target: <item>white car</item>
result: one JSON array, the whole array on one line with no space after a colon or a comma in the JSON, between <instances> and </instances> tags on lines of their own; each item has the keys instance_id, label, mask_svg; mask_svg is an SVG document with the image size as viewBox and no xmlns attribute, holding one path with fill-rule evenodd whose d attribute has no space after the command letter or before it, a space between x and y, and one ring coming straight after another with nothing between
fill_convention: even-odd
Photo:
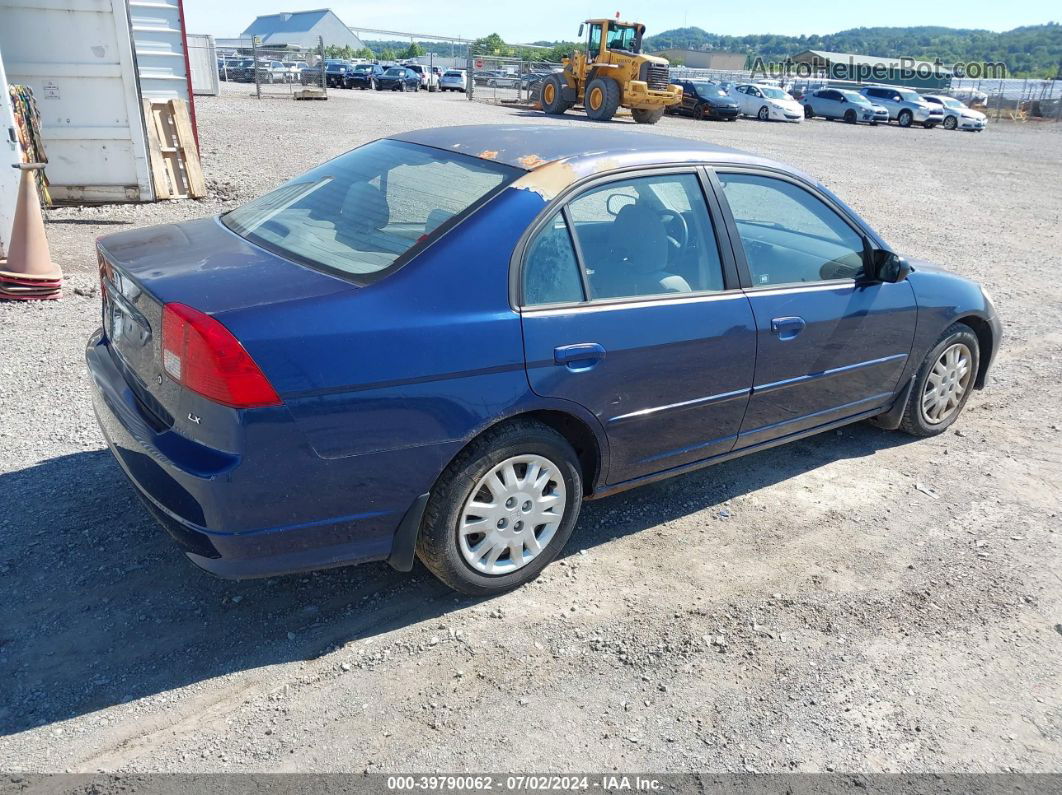
<instances>
[{"instance_id":1,"label":"white car","mask_svg":"<svg viewBox=\"0 0 1062 795\"><path fill-rule=\"evenodd\" d=\"M451 69L444 72L440 80L440 91L453 91L466 92L467 86L467 76L464 70Z\"/></svg>"},{"instance_id":2,"label":"white car","mask_svg":"<svg viewBox=\"0 0 1062 795\"><path fill-rule=\"evenodd\" d=\"M950 96L925 94L922 98L932 104L941 106L944 114L942 125L947 130L960 130L983 131L987 125L987 118L985 114L970 108L961 101Z\"/></svg>"},{"instance_id":3,"label":"white car","mask_svg":"<svg viewBox=\"0 0 1062 795\"><path fill-rule=\"evenodd\" d=\"M763 121L775 120L799 123L804 117L804 107L779 87L772 86L743 83L734 85L729 91L729 96L737 101L742 114L755 117Z\"/></svg>"},{"instance_id":4,"label":"white car","mask_svg":"<svg viewBox=\"0 0 1062 795\"><path fill-rule=\"evenodd\" d=\"M417 73L420 78L421 84L421 88L433 92L438 89L440 80L437 68L432 68L415 63L407 63L404 67Z\"/></svg>"}]
</instances>

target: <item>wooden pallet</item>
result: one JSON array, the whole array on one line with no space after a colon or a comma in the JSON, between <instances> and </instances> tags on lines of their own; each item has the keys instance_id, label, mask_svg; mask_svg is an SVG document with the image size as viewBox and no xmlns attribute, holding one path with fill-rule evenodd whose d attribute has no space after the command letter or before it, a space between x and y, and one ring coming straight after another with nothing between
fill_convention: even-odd
<instances>
[{"instance_id":1,"label":"wooden pallet","mask_svg":"<svg viewBox=\"0 0 1062 795\"><path fill-rule=\"evenodd\" d=\"M144 99L144 115L147 131L149 155L156 199L199 198L206 196L206 186L191 125L187 104L184 100L154 101Z\"/></svg>"}]
</instances>

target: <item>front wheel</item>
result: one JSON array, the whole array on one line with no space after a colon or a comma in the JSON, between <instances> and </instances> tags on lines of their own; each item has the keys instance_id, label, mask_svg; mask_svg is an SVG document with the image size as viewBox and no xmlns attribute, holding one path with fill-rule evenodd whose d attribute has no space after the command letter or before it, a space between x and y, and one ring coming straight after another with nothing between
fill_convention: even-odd
<instances>
[{"instance_id":1,"label":"front wheel","mask_svg":"<svg viewBox=\"0 0 1062 795\"><path fill-rule=\"evenodd\" d=\"M459 592L476 596L492 595L510 590L534 579L560 553L571 534L579 514L583 489L578 459L569 443L554 430L535 421L519 420L491 429L471 443L447 468L430 494L417 544L417 556L434 575Z\"/></svg>"},{"instance_id":2,"label":"front wheel","mask_svg":"<svg viewBox=\"0 0 1062 795\"><path fill-rule=\"evenodd\" d=\"M657 123L662 117L664 112L663 108L655 109L632 109L631 111L634 121L639 124L645 124L652 125ZM704 118L703 115L698 118Z\"/></svg>"},{"instance_id":3,"label":"front wheel","mask_svg":"<svg viewBox=\"0 0 1062 795\"><path fill-rule=\"evenodd\" d=\"M846 123L853 124L857 123L857 117L855 111L850 109L845 112L843 119Z\"/></svg>"},{"instance_id":4,"label":"front wheel","mask_svg":"<svg viewBox=\"0 0 1062 795\"><path fill-rule=\"evenodd\" d=\"M814 113L812 107L809 105L804 105L804 115L805 119L810 119L814 118Z\"/></svg>"},{"instance_id":5,"label":"front wheel","mask_svg":"<svg viewBox=\"0 0 1062 795\"><path fill-rule=\"evenodd\" d=\"M906 432L919 437L933 436L943 432L958 418L972 391L978 370L980 353L977 335L965 324L954 324L946 330L923 362L916 376L900 426Z\"/></svg>"},{"instance_id":6,"label":"front wheel","mask_svg":"<svg viewBox=\"0 0 1062 795\"><path fill-rule=\"evenodd\" d=\"M913 121L913 115L910 110L906 110L901 111L897 119L900 127L910 127Z\"/></svg>"},{"instance_id":7,"label":"front wheel","mask_svg":"<svg viewBox=\"0 0 1062 795\"><path fill-rule=\"evenodd\" d=\"M957 118L952 115L948 115L943 122L943 127L948 130L955 130L957 126Z\"/></svg>"},{"instance_id":8,"label":"front wheel","mask_svg":"<svg viewBox=\"0 0 1062 795\"><path fill-rule=\"evenodd\" d=\"M757 118L762 121L768 121L770 116L769 108L766 105L761 107L757 115Z\"/></svg>"}]
</instances>

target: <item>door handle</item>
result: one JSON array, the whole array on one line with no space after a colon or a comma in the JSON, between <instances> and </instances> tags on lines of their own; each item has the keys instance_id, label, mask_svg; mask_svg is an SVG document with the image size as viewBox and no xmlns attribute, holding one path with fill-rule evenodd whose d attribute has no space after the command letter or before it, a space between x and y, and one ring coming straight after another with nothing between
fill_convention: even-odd
<instances>
[{"instance_id":1,"label":"door handle","mask_svg":"<svg viewBox=\"0 0 1062 795\"><path fill-rule=\"evenodd\" d=\"M779 340L786 341L793 339L805 328L806 324L803 318L795 316L789 317L772 318L771 323L771 329L772 333L778 336Z\"/></svg>"},{"instance_id":2,"label":"door handle","mask_svg":"<svg viewBox=\"0 0 1062 795\"><path fill-rule=\"evenodd\" d=\"M596 363L605 357L605 348L598 343L579 343L554 348L554 362L559 365L565 365L572 370L584 370L592 368Z\"/></svg>"}]
</instances>

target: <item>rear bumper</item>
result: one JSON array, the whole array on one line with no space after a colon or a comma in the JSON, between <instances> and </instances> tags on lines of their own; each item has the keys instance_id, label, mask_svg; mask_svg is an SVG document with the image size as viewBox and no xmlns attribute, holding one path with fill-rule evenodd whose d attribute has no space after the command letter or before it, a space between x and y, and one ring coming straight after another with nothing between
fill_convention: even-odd
<instances>
[{"instance_id":1,"label":"rear bumper","mask_svg":"<svg viewBox=\"0 0 1062 795\"><path fill-rule=\"evenodd\" d=\"M390 555L397 527L422 489L419 483L375 485L381 472L396 471L388 453L335 460L320 459L296 435L286 436L275 429L286 424L274 417L258 427L271 428L269 438L248 430L252 443L245 454L232 454L208 449L172 431L157 432L146 421L99 331L90 338L86 353L95 413L109 448L150 511L193 562L213 574L228 578L262 577L385 559ZM359 498L358 486L364 484L367 494L387 493L388 500ZM342 512L360 503L359 512Z\"/></svg>"}]
</instances>

